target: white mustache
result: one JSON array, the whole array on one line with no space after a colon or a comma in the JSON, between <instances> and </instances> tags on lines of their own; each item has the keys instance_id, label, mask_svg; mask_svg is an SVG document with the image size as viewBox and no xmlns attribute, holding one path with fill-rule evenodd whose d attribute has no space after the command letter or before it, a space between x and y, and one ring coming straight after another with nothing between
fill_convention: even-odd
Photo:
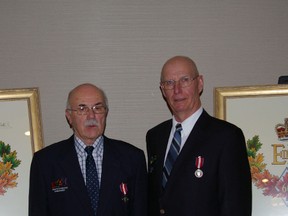
<instances>
[{"instance_id":1,"label":"white mustache","mask_svg":"<svg viewBox=\"0 0 288 216\"><path fill-rule=\"evenodd\" d=\"M98 126L99 124L97 120L95 119L88 119L90 120L86 120L84 124L86 126Z\"/></svg>"}]
</instances>

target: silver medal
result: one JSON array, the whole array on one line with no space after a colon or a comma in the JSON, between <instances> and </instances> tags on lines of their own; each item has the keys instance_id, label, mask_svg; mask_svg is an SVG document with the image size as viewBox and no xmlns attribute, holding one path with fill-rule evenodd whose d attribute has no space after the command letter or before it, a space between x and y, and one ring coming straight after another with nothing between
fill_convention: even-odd
<instances>
[{"instance_id":1,"label":"silver medal","mask_svg":"<svg viewBox=\"0 0 288 216\"><path fill-rule=\"evenodd\" d=\"M198 178L201 178L203 175L203 171L201 169L197 169L195 172L195 176Z\"/></svg>"}]
</instances>

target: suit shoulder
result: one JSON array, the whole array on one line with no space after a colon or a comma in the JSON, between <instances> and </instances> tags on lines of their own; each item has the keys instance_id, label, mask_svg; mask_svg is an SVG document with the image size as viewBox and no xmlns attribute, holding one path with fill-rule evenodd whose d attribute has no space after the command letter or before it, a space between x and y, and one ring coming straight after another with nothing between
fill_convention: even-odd
<instances>
[{"instance_id":1,"label":"suit shoulder","mask_svg":"<svg viewBox=\"0 0 288 216\"><path fill-rule=\"evenodd\" d=\"M137 147L131 144L121 140L112 139L105 137L104 142L104 157L105 159L105 155L113 155L114 159L118 161L118 162L122 164L126 164L129 167L136 167L140 164L146 164L144 151Z\"/></svg>"},{"instance_id":2,"label":"suit shoulder","mask_svg":"<svg viewBox=\"0 0 288 216\"><path fill-rule=\"evenodd\" d=\"M69 139L60 141L47 146L34 153L34 156L38 156L45 157L45 155L49 156L51 155L55 155L56 152L62 151L66 149L72 143L68 140L72 139L70 137Z\"/></svg>"},{"instance_id":3,"label":"suit shoulder","mask_svg":"<svg viewBox=\"0 0 288 216\"><path fill-rule=\"evenodd\" d=\"M241 135L239 136L244 136L243 132L239 127L234 124L221 119L216 118L211 116L206 112L204 111L199 118L196 123L194 127L195 130L199 132L200 131L205 131L206 135L209 133L211 137L212 135L219 136L226 136L230 135L233 136L236 134Z\"/></svg>"},{"instance_id":4,"label":"suit shoulder","mask_svg":"<svg viewBox=\"0 0 288 216\"><path fill-rule=\"evenodd\" d=\"M119 152L136 153L145 153L141 149L129 143L122 140L113 139L105 137L104 138L104 147L105 149L105 145L109 145L114 149L115 149Z\"/></svg>"},{"instance_id":5,"label":"suit shoulder","mask_svg":"<svg viewBox=\"0 0 288 216\"><path fill-rule=\"evenodd\" d=\"M170 120L167 120L155 126L150 129L149 129L147 133L151 133L153 132L157 133L158 131L162 131L164 127L165 128L169 127L169 129L172 125L172 119L168 119Z\"/></svg>"},{"instance_id":6,"label":"suit shoulder","mask_svg":"<svg viewBox=\"0 0 288 216\"><path fill-rule=\"evenodd\" d=\"M230 122L220 119L214 117L210 117L213 119L214 123L215 124L222 127L227 128L235 129L239 129L241 130L238 126Z\"/></svg>"},{"instance_id":7,"label":"suit shoulder","mask_svg":"<svg viewBox=\"0 0 288 216\"><path fill-rule=\"evenodd\" d=\"M240 129L239 127L232 123L225 120L220 119L212 116L210 115L204 110L200 117L199 117L198 121L201 122L208 122L208 124L214 127L217 126L221 128L221 127L228 128L235 128L233 129L237 128Z\"/></svg>"}]
</instances>

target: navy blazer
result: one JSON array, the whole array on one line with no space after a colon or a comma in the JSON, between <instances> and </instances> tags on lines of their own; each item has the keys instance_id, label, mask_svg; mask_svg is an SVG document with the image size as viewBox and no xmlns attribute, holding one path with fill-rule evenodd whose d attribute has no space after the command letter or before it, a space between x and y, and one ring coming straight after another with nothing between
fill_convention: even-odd
<instances>
[{"instance_id":1,"label":"navy blazer","mask_svg":"<svg viewBox=\"0 0 288 216\"><path fill-rule=\"evenodd\" d=\"M148 216L157 216L164 214L167 216L250 216L252 203L251 186L251 178L244 136L241 129L227 122L212 117L204 110L197 121L188 138L174 165L169 179L164 190L161 185L162 179L162 171L166 149L172 125L172 120L166 121L153 128L148 131L146 137L148 157ZM198 156L205 160L202 168L203 176L199 178L194 175L197 168L195 163Z\"/></svg>"},{"instance_id":2,"label":"navy blazer","mask_svg":"<svg viewBox=\"0 0 288 216\"><path fill-rule=\"evenodd\" d=\"M93 214L85 184L80 167L74 144L74 135L68 139L49 146L35 153L32 160L30 176L29 203L29 216L92 216ZM97 216L146 216L147 204L146 200L147 196L147 177L145 157L143 151L129 144L122 141L110 139L104 136L104 150L100 193ZM127 184L128 190L128 200L125 201L123 192L119 189L121 183Z\"/></svg>"}]
</instances>

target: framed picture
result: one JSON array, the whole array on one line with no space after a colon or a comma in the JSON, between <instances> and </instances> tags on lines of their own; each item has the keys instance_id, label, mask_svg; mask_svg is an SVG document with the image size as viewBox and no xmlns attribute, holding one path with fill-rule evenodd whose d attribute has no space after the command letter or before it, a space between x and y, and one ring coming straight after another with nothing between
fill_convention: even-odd
<instances>
[{"instance_id":1,"label":"framed picture","mask_svg":"<svg viewBox=\"0 0 288 216\"><path fill-rule=\"evenodd\" d=\"M242 129L245 136L247 148L248 157L251 170L252 185L253 191L253 205L252 216L259 216L265 215L274 216L288 216L288 85L262 85L260 86L224 87L218 87L214 89L214 111L215 117L228 121L236 125Z\"/></svg>"},{"instance_id":2,"label":"framed picture","mask_svg":"<svg viewBox=\"0 0 288 216\"><path fill-rule=\"evenodd\" d=\"M43 147L42 127L39 100L38 88L26 88L24 89L0 89L0 215L7 215L11 216L28 215L28 202L29 180L29 176L31 160L34 152L37 151Z\"/></svg>"}]
</instances>

